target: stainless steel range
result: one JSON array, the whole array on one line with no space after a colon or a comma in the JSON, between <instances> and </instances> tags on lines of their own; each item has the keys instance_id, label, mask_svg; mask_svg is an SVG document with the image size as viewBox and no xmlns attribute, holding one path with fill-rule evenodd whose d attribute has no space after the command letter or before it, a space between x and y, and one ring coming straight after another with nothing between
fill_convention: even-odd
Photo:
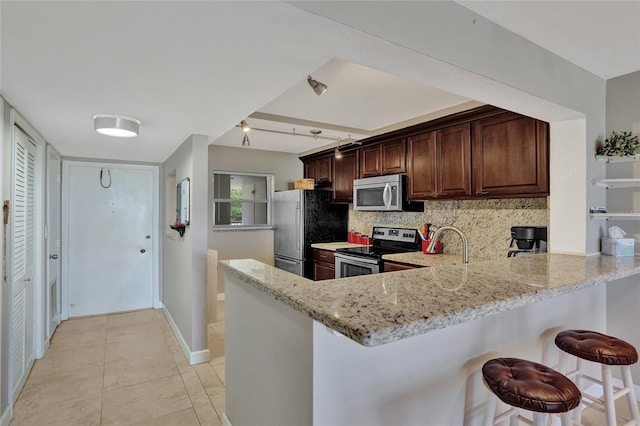
<instances>
[{"instance_id":1,"label":"stainless steel range","mask_svg":"<svg viewBox=\"0 0 640 426\"><path fill-rule=\"evenodd\" d=\"M336 249L335 256L335 278L341 278L360 275L375 274L383 271L383 263L382 256L388 254L411 252L421 250L421 241L417 229L396 228L378 227L374 227L372 235L372 246L343 248Z\"/></svg>"}]
</instances>

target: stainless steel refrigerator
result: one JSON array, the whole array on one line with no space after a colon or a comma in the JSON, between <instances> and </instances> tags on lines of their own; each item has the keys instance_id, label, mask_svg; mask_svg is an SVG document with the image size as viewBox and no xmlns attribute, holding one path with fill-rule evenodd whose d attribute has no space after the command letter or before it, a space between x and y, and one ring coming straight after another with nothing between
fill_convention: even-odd
<instances>
[{"instance_id":1,"label":"stainless steel refrigerator","mask_svg":"<svg viewBox=\"0 0 640 426\"><path fill-rule=\"evenodd\" d=\"M290 190L275 192L273 206L274 241L275 267L312 279L313 275L313 258L311 244L341 241L347 241L348 221L348 205L331 203L332 195L331 191L321 190Z\"/></svg>"}]
</instances>

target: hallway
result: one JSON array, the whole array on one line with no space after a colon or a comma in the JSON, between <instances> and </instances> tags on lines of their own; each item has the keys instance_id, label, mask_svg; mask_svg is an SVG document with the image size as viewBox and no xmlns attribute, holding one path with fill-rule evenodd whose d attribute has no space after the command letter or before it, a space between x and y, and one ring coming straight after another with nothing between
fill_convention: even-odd
<instances>
[{"instance_id":1,"label":"hallway","mask_svg":"<svg viewBox=\"0 0 640 426\"><path fill-rule=\"evenodd\" d=\"M54 333L49 350L44 358L36 361L27 381L14 407L12 426L61 425L182 425L220 425L225 402L224 389L224 302L218 302L218 322L208 326L209 347L212 361L192 366L188 364L162 311L150 309L119 314L79 318L63 322Z\"/></svg>"}]
</instances>

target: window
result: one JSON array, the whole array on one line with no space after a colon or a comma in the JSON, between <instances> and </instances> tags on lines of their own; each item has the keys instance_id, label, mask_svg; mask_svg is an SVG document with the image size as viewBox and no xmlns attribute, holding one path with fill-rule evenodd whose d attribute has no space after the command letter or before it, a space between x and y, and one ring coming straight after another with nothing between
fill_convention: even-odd
<instances>
[{"instance_id":1,"label":"window","mask_svg":"<svg viewBox=\"0 0 640 426\"><path fill-rule=\"evenodd\" d=\"M214 171L213 178L213 219L214 229L219 230L253 229L271 228L271 203L273 187L273 175Z\"/></svg>"}]
</instances>

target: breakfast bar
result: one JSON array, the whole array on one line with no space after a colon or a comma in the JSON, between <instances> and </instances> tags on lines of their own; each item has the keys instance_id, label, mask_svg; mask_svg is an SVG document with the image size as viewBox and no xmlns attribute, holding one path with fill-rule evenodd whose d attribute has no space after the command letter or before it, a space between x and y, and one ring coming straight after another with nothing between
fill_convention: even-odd
<instances>
[{"instance_id":1,"label":"breakfast bar","mask_svg":"<svg viewBox=\"0 0 640 426\"><path fill-rule=\"evenodd\" d=\"M629 323L639 323L634 309L627 308L640 294L637 276L640 272L640 257L578 256L555 254L539 255L429 267L396 272L314 282L250 259L221 261L226 277L226 418L232 425L261 424L296 425L386 425L390 424L469 425L480 424L487 393L480 382L479 369L483 362L495 356L514 356L561 367L566 362L553 345L553 337L559 329L572 328L613 332L638 346L638 334Z\"/></svg>"}]
</instances>

